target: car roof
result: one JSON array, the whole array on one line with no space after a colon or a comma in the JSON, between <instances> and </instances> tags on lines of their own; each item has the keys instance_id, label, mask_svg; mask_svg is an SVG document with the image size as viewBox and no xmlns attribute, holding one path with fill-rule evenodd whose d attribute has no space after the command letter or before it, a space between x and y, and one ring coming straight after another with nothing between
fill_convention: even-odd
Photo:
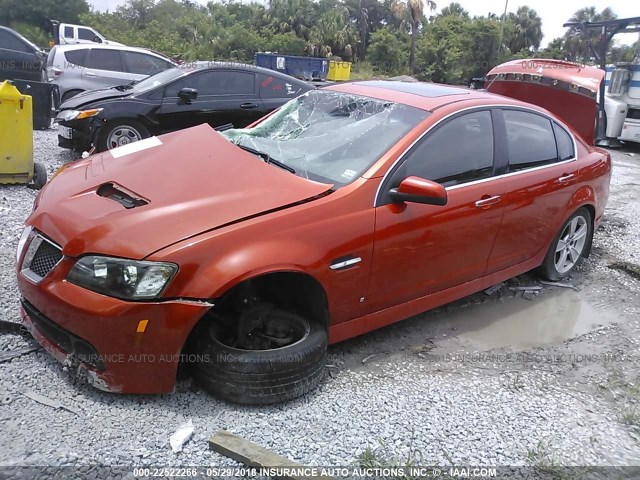
<instances>
[{"instance_id":1,"label":"car roof","mask_svg":"<svg viewBox=\"0 0 640 480\"><path fill-rule=\"evenodd\" d=\"M386 80L371 80L369 81L359 81L333 85L325 88L326 89L346 93L367 96L396 103L400 103L425 110L432 111L447 104L460 101L484 99L494 104L511 104L516 103L511 99L507 99L501 96L464 87L460 87L423 82L409 82Z\"/></svg>"},{"instance_id":2,"label":"car roof","mask_svg":"<svg viewBox=\"0 0 640 480\"><path fill-rule=\"evenodd\" d=\"M231 61L197 61L193 62L188 62L182 65L179 65L175 68L183 69L189 73L210 69L221 69L226 68L251 71L294 81L311 86L308 82L291 76L284 73L251 64Z\"/></svg>"},{"instance_id":3,"label":"car roof","mask_svg":"<svg viewBox=\"0 0 640 480\"><path fill-rule=\"evenodd\" d=\"M107 49L118 50L126 50L144 53L148 53L167 59L169 58L161 54L145 48L139 47L135 47L123 45L118 45L99 43L95 43L61 44L55 45L58 51L65 51L86 49L93 48Z\"/></svg>"}]
</instances>

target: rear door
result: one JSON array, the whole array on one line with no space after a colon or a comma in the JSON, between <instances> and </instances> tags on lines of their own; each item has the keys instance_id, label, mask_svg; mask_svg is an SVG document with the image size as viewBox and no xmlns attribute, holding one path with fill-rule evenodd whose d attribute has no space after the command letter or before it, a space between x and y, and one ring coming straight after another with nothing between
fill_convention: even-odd
<instances>
[{"instance_id":1,"label":"rear door","mask_svg":"<svg viewBox=\"0 0 640 480\"><path fill-rule=\"evenodd\" d=\"M166 87L159 113L160 122L164 130L174 130L204 123L208 123L213 127L231 123L236 127L243 127L264 115L264 105L257 92L256 77L255 73L250 71L213 69L188 75L179 79ZM197 98L188 105L180 101L178 94L182 88L195 88L198 93Z\"/></svg>"},{"instance_id":2,"label":"rear door","mask_svg":"<svg viewBox=\"0 0 640 480\"><path fill-rule=\"evenodd\" d=\"M82 72L82 81L85 90L91 90L126 84L134 80L133 75L125 71L121 51L117 49L98 48L92 48L87 52L87 56L85 60L85 67Z\"/></svg>"},{"instance_id":3,"label":"rear door","mask_svg":"<svg viewBox=\"0 0 640 480\"><path fill-rule=\"evenodd\" d=\"M384 309L482 277L485 273L489 256L501 223L503 208L501 200L504 180L495 176L494 158L496 154L491 113L487 108L454 116L432 130L409 151L394 170L382 183L376 205L376 223L374 253L368 302L368 312ZM448 201L445 206L440 206L411 203L396 204L388 197L388 192L409 176L415 176L442 183L447 189Z\"/></svg>"},{"instance_id":4,"label":"rear door","mask_svg":"<svg viewBox=\"0 0 640 480\"><path fill-rule=\"evenodd\" d=\"M577 188L578 170L575 154L575 143L572 136L561 126L550 118L533 111L511 108L496 109L499 134L496 139L504 144L508 165L505 177L504 216L489 263L488 273L492 273L529 260L541 251L546 249L567 212L566 207Z\"/></svg>"}]
</instances>

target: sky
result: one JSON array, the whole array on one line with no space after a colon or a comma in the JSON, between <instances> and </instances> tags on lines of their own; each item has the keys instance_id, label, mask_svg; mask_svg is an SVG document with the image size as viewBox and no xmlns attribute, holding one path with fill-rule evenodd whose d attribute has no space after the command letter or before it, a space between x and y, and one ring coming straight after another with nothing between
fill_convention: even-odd
<instances>
[{"instance_id":1,"label":"sky","mask_svg":"<svg viewBox=\"0 0 640 480\"><path fill-rule=\"evenodd\" d=\"M640 3L635 0L609 0L605 1L565 0L531 0L527 1L508 0L508 12L515 12L521 5L527 5L535 9L542 19L543 36L542 47L555 38L563 35L565 30L562 26L571 16L574 12L585 6L595 6L599 11L609 6L621 18L640 16ZM486 15L491 12L501 15L505 7L505 0L456 0L472 15ZM124 3L124 0L88 0L95 10L104 11L108 9L112 11L119 5ZM626 44L631 44L639 38L637 34L616 35L616 40ZM451 0L435 0L439 10L449 4ZM206 4L210 0L194 0L199 3ZM267 0L257 0L265 3Z\"/></svg>"}]
</instances>

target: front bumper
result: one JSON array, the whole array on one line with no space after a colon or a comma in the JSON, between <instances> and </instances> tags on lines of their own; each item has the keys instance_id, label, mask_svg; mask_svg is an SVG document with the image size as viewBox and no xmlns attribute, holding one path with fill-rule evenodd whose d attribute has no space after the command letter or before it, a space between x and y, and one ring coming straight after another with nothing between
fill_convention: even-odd
<instances>
[{"instance_id":1,"label":"front bumper","mask_svg":"<svg viewBox=\"0 0 640 480\"><path fill-rule=\"evenodd\" d=\"M90 125L90 121L83 121L59 122L59 125L72 129L71 138L68 138L58 133L58 146L68 149L79 151L86 151L90 150L93 140L93 132Z\"/></svg>"},{"instance_id":2,"label":"front bumper","mask_svg":"<svg viewBox=\"0 0 640 480\"><path fill-rule=\"evenodd\" d=\"M18 271L18 285L23 298L22 321L37 341L59 361L86 377L89 383L103 390L114 392L147 394L152 393L168 393L173 391L183 347L193 327L210 307L208 303L182 300L158 302L128 302L95 293L67 282L65 278L75 260L65 257L38 285ZM141 320L147 320L145 332L139 332Z\"/></svg>"}]
</instances>

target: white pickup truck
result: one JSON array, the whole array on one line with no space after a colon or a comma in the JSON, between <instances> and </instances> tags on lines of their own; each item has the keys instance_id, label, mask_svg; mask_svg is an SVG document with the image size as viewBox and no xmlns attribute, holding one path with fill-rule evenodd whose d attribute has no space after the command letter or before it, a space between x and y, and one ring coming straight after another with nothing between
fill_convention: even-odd
<instances>
[{"instance_id":1,"label":"white pickup truck","mask_svg":"<svg viewBox=\"0 0 640 480\"><path fill-rule=\"evenodd\" d=\"M94 29L90 27L82 25L77 25L65 23L59 23L56 21L52 21L54 30L54 38L57 40L53 43L64 45L65 44L92 43L99 43L113 45L122 45L122 44L114 41L108 40L102 35Z\"/></svg>"},{"instance_id":2,"label":"white pickup truck","mask_svg":"<svg viewBox=\"0 0 640 480\"><path fill-rule=\"evenodd\" d=\"M615 65L607 68L606 82L605 110L607 118L607 129L606 134L608 138L634 142L640 142L640 50L632 63Z\"/></svg>"}]
</instances>

